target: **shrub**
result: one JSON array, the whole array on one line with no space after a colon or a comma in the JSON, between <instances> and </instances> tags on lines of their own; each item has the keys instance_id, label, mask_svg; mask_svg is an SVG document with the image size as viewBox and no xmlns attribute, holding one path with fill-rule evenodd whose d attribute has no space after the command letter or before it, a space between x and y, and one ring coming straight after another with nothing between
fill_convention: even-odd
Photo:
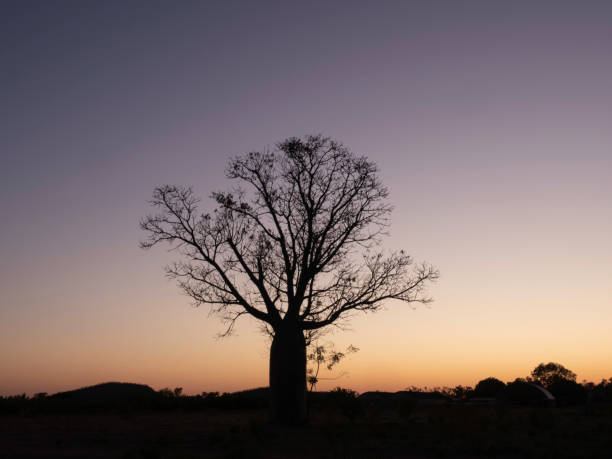
<instances>
[{"instance_id":1,"label":"shrub","mask_svg":"<svg viewBox=\"0 0 612 459\"><path fill-rule=\"evenodd\" d=\"M557 400L557 403L563 405L571 405L584 403L586 402L587 394L585 387L584 387L575 381L561 378L554 378L549 384L547 388L554 395Z\"/></svg>"},{"instance_id":2,"label":"shrub","mask_svg":"<svg viewBox=\"0 0 612 459\"><path fill-rule=\"evenodd\" d=\"M338 387L329 393L328 398L331 406L339 410L348 418L352 421L363 412L357 392L350 389L346 389Z\"/></svg>"},{"instance_id":3,"label":"shrub","mask_svg":"<svg viewBox=\"0 0 612 459\"><path fill-rule=\"evenodd\" d=\"M506 388L506 384L498 379L493 377L489 377L478 382L474 390L473 395L476 397L493 397L498 398L505 392Z\"/></svg>"}]
</instances>

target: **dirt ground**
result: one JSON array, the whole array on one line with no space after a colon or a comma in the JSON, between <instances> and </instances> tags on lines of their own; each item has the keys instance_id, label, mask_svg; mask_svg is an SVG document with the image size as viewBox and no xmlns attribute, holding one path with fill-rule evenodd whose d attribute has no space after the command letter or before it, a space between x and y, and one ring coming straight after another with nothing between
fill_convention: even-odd
<instances>
[{"instance_id":1,"label":"dirt ground","mask_svg":"<svg viewBox=\"0 0 612 459\"><path fill-rule=\"evenodd\" d=\"M595 412L582 408L568 409L450 406L438 406L416 409L410 413L373 410L366 410L351 421L338 412L315 412L308 426L292 428L268 424L265 411L225 411L125 413L89 415L78 414L66 415L20 415L0 416L0 458L325 458L530 458L612 458L612 416L609 409Z\"/></svg>"}]
</instances>

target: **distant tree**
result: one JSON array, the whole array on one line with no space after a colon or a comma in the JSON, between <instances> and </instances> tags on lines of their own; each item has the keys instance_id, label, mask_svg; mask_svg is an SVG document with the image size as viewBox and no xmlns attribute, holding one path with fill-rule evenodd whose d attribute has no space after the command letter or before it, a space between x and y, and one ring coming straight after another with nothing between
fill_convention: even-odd
<instances>
[{"instance_id":1,"label":"distant tree","mask_svg":"<svg viewBox=\"0 0 612 459\"><path fill-rule=\"evenodd\" d=\"M478 382L474 389L473 395L477 397L496 397L503 393L506 387L505 383L498 379L493 377L489 377L482 380Z\"/></svg>"},{"instance_id":2,"label":"distant tree","mask_svg":"<svg viewBox=\"0 0 612 459\"><path fill-rule=\"evenodd\" d=\"M576 382L576 374L571 371L560 364L553 362L546 363L548 364L541 363L537 366L534 369L531 373L531 378L534 382L547 388L557 380L566 380Z\"/></svg>"},{"instance_id":3,"label":"distant tree","mask_svg":"<svg viewBox=\"0 0 612 459\"><path fill-rule=\"evenodd\" d=\"M604 379L592 389L596 395L596 398L602 400L612 401L612 378L607 379L609 380Z\"/></svg>"},{"instance_id":4,"label":"distant tree","mask_svg":"<svg viewBox=\"0 0 612 459\"><path fill-rule=\"evenodd\" d=\"M238 186L228 192L216 192L212 194L217 206L213 213L202 213L198 208L200 201L189 187L164 186L154 189L152 205L160 211L143 219L140 226L149 236L140 246L149 248L161 243L169 243L184 259L168 267L167 272L198 305L207 304L227 322L226 334L231 332L238 318L247 314L259 320L272 338L270 353L271 414L275 420L299 424L306 419L306 343L312 333L333 325L339 325L358 312L378 311L386 300L427 303L432 300L423 293L427 283L438 278L438 270L427 264L414 265L412 258L402 251L384 255L380 248L380 241L386 230L391 207L387 202L388 192L378 177L376 164L366 158L356 156L339 142L320 136L310 136L303 139L291 138L278 144L275 151L253 152L231 159L226 170L227 177L238 182Z\"/></svg>"},{"instance_id":5,"label":"distant tree","mask_svg":"<svg viewBox=\"0 0 612 459\"><path fill-rule=\"evenodd\" d=\"M330 372L346 355L357 352L359 349L351 345L348 346L344 352L338 351L335 350L333 344L324 344L314 343L308 348L307 361L311 363L312 367L307 369L307 380L310 387L310 391L312 392L319 381L319 375L321 367L324 366Z\"/></svg>"},{"instance_id":6,"label":"distant tree","mask_svg":"<svg viewBox=\"0 0 612 459\"><path fill-rule=\"evenodd\" d=\"M582 385L571 379L567 379L558 377L553 379L551 383L548 384L547 389L554 395L557 400L557 403L561 405L567 405L583 403L587 400L587 389Z\"/></svg>"}]
</instances>

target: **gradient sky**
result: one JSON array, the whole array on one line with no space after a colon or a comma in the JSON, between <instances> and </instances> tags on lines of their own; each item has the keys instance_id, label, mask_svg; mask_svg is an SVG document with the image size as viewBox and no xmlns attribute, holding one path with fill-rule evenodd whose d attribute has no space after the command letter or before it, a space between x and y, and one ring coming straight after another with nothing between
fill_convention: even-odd
<instances>
[{"instance_id":1,"label":"gradient sky","mask_svg":"<svg viewBox=\"0 0 612 459\"><path fill-rule=\"evenodd\" d=\"M228 156L268 147L289 136L324 133L377 162L395 208L387 247L401 249L440 268L442 278L430 290L436 301L425 308L389 303L383 312L354 319L351 330L327 336L340 348L351 343L360 348L336 373L347 372L341 379L321 382L321 390L338 385L359 390L399 390L409 386L473 384L490 375L507 381L527 374L539 362L558 361L589 381L612 376L612 3L608 1L555 1L290 2L2 1L0 8L0 214L0 395L64 390L105 381L140 382L156 388L183 386L185 393L238 390L267 384L268 339L258 333L255 321L243 320L235 337L216 339L223 326L203 308L196 309L163 274L163 265L174 257L163 250L140 251L138 222L149 210L147 202L155 185L192 184L201 196L228 186L222 175Z\"/></svg>"}]
</instances>

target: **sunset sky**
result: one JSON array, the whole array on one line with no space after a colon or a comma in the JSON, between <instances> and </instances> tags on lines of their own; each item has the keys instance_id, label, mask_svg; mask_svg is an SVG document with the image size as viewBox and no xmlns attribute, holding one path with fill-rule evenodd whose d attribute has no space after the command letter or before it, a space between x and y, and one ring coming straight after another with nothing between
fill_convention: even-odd
<instances>
[{"instance_id":1,"label":"sunset sky","mask_svg":"<svg viewBox=\"0 0 612 459\"><path fill-rule=\"evenodd\" d=\"M238 324L236 337L217 339L224 326L203 307L195 309L162 269L178 255L158 248L143 252L137 245L144 237L138 226L155 186L167 184L192 185L211 211L210 192L231 186L222 173L230 156L272 146L287 137L323 133L376 162L394 208L387 248L401 249L440 268L441 279L429 289L436 302L414 308L390 301L382 312L353 319L351 329L325 336L339 348L352 344L361 350L347 359L319 388L342 386L358 390L400 390L410 386L472 385L490 375L506 381L526 375L540 362L557 361L589 381L612 377L612 1L425 1L384 2L8 1L0 5L0 260L0 395L60 391L107 381L139 382L156 388L181 386L185 393L238 390L267 385L269 341L248 318Z\"/></svg>"}]
</instances>

